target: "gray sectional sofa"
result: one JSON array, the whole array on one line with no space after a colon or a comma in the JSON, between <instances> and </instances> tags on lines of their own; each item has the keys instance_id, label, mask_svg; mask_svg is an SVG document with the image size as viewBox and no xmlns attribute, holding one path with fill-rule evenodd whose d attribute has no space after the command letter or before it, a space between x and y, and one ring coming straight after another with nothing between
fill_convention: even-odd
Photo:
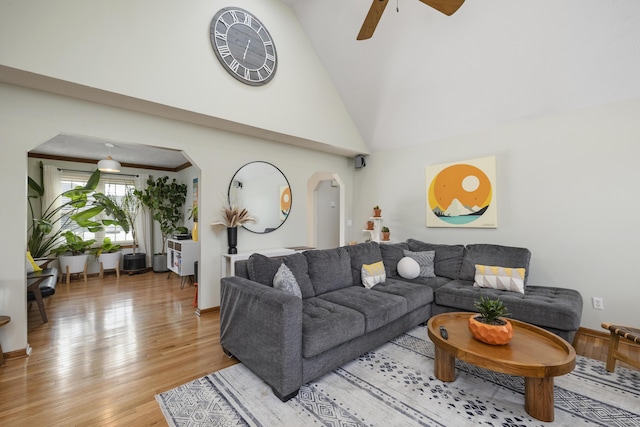
<instances>
[{"instance_id":1,"label":"gray sectional sofa","mask_svg":"<svg viewBox=\"0 0 640 427\"><path fill-rule=\"evenodd\" d=\"M236 262L236 276L221 279L221 344L226 354L234 356L272 387L273 391L283 402L296 395L300 386L379 346L402 333L426 321L434 314L450 311L474 311L473 302L480 294L498 296L504 301L513 317L547 329L571 342L580 324L582 309L582 297L576 290L560 288L526 285L524 294L474 286L475 264L523 268L528 276L530 253L527 249L485 244L467 245L436 245L410 239L406 242L394 244L379 244L372 242L326 250L313 250L280 258L270 258L254 253L248 260ZM402 278L396 266L406 252L432 252L435 277ZM361 284L363 265L368 266L383 261L386 280L368 289ZM283 263L293 275L300 297L273 287L274 278Z\"/></svg>"}]
</instances>

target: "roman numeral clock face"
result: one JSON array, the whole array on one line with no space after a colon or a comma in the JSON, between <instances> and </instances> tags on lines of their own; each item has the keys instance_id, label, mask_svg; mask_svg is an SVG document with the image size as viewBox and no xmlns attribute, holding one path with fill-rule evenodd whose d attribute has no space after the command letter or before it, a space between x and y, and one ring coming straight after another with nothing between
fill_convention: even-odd
<instances>
[{"instance_id":1,"label":"roman numeral clock face","mask_svg":"<svg viewBox=\"0 0 640 427\"><path fill-rule=\"evenodd\" d=\"M255 86L265 84L273 78L277 65L276 48L269 33L262 23L249 12L239 8L222 8L214 17L211 23L210 30L211 43L215 53L224 68L234 77L244 83Z\"/></svg>"}]
</instances>

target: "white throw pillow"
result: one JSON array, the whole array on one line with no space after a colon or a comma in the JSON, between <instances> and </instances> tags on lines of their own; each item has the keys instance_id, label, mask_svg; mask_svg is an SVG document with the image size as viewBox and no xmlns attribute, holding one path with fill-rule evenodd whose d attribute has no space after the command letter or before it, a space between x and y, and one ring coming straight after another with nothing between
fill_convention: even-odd
<instances>
[{"instance_id":1,"label":"white throw pillow","mask_svg":"<svg viewBox=\"0 0 640 427\"><path fill-rule=\"evenodd\" d=\"M369 289L376 285L380 283L384 283L386 279L386 274L383 262L379 260L379 262L371 264L363 264L361 271L361 277L363 286Z\"/></svg>"},{"instance_id":2,"label":"white throw pillow","mask_svg":"<svg viewBox=\"0 0 640 427\"><path fill-rule=\"evenodd\" d=\"M474 286L517 292L524 294L524 287L525 268L509 268L497 266L476 265L475 266L475 279Z\"/></svg>"},{"instance_id":3,"label":"white throw pillow","mask_svg":"<svg viewBox=\"0 0 640 427\"><path fill-rule=\"evenodd\" d=\"M420 271L419 276L429 278L436 277L434 271L434 267L435 251L425 251L415 252L407 250L404 250L404 256L411 257L417 262L420 267Z\"/></svg>"},{"instance_id":4,"label":"white throw pillow","mask_svg":"<svg viewBox=\"0 0 640 427\"><path fill-rule=\"evenodd\" d=\"M406 279L414 279L418 277L420 273L420 267L417 261L409 256L404 257L398 262L397 267L398 274L402 277Z\"/></svg>"},{"instance_id":5,"label":"white throw pillow","mask_svg":"<svg viewBox=\"0 0 640 427\"><path fill-rule=\"evenodd\" d=\"M276 273L273 280L273 287L291 295L296 296L299 298L302 298L301 291L296 279L291 270L284 264L281 264Z\"/></svg>"}]
</instances>

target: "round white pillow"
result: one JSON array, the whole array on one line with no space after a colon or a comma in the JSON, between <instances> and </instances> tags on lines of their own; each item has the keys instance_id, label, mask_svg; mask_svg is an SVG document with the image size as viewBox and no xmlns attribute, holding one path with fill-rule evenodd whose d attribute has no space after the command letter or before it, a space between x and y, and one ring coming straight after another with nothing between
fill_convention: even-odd
<instances>
[{"instance_id":1,"label":"round white pillow","mask_svg":"<svg viewBox=\"0 0 640 427\"><path fill-rule=\"evenodd\" d=\"M417 261L410 257L404 257L397 263L397 269L400 276L407 279L413 279L419 276L420 271L420 267Z\"/></svg>"}]
</instances>

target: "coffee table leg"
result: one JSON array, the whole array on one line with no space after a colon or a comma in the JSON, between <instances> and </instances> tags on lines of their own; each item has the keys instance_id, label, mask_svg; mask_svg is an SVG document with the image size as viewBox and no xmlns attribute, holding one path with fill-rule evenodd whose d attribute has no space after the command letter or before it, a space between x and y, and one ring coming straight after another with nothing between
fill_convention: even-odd
<instances>
[{"instance_id":1,"label":"coffee table leg","mask_svg":"<svg viewBox=\"0 0 640 427\"><path fill-rule=\"evenodd\" d=\"M442 381L449 382L454 381L456 376L455 371L455 358L441 348L435 345L434 372L436 378Z\"/></svg>"},{"instance_id":2,"label":"coffee table leg","mask_svg":"<svg viewBox=\"0 0 640 427\"><path fill-rule=\"evenodd\" d=\"M525 409L527 413L533 417L542 421L550 422L554 420L554 381L553 377L541 378L533 378L525 377Z\"/></svg>"}]
</instances>

